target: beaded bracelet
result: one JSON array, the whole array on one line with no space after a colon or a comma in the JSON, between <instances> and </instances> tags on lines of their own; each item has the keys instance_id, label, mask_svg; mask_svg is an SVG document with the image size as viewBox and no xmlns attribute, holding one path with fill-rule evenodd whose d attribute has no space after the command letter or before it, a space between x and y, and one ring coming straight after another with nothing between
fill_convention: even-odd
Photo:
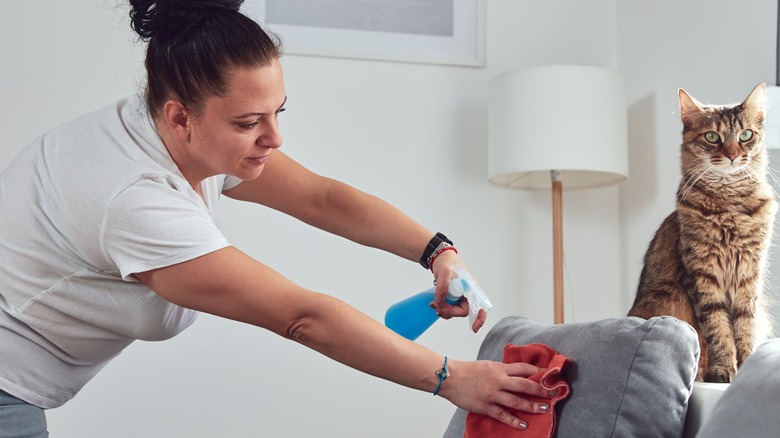
<instances>
[{"instance_id":1,"label":"beaded bracelet","mask_svg":"<svg viewBox=\"0 0 780 438\"><path fill-rule=\"evenodd\" d=\"M446 251L451 250L457 254L458 252L456 248L452 245L446 242L442 242L432 254L428 257L427 263L431 271L433 271L433 265L436 258L442 253Z\"/></svg>"},{"instance_id":2,"label":"beaded bracelet","mask_svg":"<svg viewBox=\"0 0 780 438\"><path fill-rule=\"evenodd\" d=\"M433 394L434 396L438 395L440 389L444 380L450 376L449 372L447 368L448 357L445 356L443 367L434 373L439 377L439 382Z\"/></svg>"}]
</instances>

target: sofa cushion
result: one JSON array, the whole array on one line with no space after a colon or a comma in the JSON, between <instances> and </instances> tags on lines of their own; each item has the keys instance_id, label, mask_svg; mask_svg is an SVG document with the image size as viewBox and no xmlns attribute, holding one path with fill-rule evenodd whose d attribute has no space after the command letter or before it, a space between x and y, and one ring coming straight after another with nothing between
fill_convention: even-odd
<instances>
[{"instance_id":1,"label":"sofa cushion","mask_svg":"<svg viewBox=\"0 0 780 438\"><path fill-rule=\"evenodd\" d=\"M699 356L698 340L694 331L689 325L672 317L657 317L647 320L631 317L609 319L585 323L571 323L555 325L534 322L524 317L515 316L502 319L490 330L480 348L477 358L501 361L504 346L509 343L520 345L535 343L546 344L572 360L563 375L571 387L571 395L557 405L558 413L557 437L617 437L646 436L669 437L682 435L685 415ZM445 438L463 437L467 412L457 408L445 433Z\"/></svg>"},{"instance_id":2,"label":"sofa cushion","mask_svg":"<svg viewBox=\"0 0 780 438\"><path fill-rule=\"evenodd\" d=\"M780 393L780 374L777 369L780 365L780 339L774 339L764 343L740 367L729 387L723 394L713 409L707 421L696 436L712 438L733 437L770 437L780 435L780 403L777 398Z\"/></svg>"}]
</instances>

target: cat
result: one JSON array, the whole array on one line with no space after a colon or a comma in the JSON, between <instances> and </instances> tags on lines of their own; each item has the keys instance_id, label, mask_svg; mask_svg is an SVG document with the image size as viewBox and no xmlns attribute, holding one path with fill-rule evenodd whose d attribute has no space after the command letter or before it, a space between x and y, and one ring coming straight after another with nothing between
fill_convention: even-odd
<instances>
[{"instance_id":1,"label":"cat","mask_svg":"<svg viewBox=\"0 0 780 438\"><path fill-rule=\"evenodd\" d=\"M741 364L772 333L772 324L765 309L764 276L777 206L772 188L767 179L768 154L765 147L763 123L766 103L766 86L761 82L740 105L703 105L682 89L678 90L681 118L683 125L680 160L682 176L676 196L676 209L661 224L647 250L634 303L628 314L646 319L661 315L670 315L689 323L698 333L701 353L696 380L711 382L730 382Z\"/></svg>"}]
</instances>

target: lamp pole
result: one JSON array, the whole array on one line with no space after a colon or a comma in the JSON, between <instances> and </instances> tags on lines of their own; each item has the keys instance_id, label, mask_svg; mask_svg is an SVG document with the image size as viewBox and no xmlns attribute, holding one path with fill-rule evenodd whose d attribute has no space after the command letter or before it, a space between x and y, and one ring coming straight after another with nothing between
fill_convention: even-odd
<instances>
[{"instance_id":1,"label":"lamp pole","mask_svg":"<svg viewBox=\"0 0 780 438\"><path fill-rule=\"evenodd\" d=\"M552 192L553 224L553 266L554 288L554 322L561 325L564 321L563 300L563 257L562 202L562 183L560 171L555 170L551 170Z\"/></svg>"}]
</instances>

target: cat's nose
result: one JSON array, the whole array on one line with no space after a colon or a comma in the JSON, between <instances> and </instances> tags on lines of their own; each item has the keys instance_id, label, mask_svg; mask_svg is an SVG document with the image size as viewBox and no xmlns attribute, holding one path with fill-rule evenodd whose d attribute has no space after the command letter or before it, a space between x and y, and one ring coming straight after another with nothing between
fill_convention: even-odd
<instances>
[{"instance_id":1,"label":"cat's nose","mask_svg":"<svg viewBox=\"0 0 780 438\"><path fill-rule=\"evenodd\" d=\"M725 144L723 148L722 152L724 156L725 156L733 163L739 156L739 148L729 144Z\"/></svg>"}]
</instances>

